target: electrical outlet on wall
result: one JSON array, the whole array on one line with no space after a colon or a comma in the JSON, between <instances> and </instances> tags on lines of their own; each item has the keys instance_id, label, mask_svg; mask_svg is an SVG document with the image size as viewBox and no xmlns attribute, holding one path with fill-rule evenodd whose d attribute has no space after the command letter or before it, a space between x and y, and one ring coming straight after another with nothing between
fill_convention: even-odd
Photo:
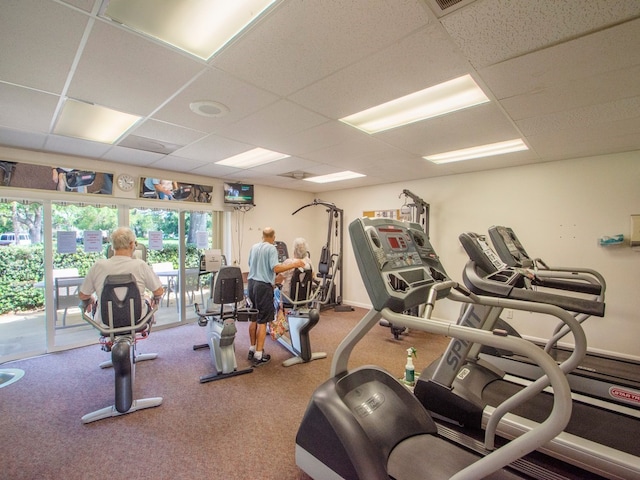
<instances>
[{"instance_id":1,"label":"electrical outlet on wall","mask_svg":"<svg viewBox=\"0 0 640 480\"><path fill-rule=\"evenodd\" d=\"M640 215L631 215L630 244L632 246L640 246Z\"/></svg>"}]
</instances>

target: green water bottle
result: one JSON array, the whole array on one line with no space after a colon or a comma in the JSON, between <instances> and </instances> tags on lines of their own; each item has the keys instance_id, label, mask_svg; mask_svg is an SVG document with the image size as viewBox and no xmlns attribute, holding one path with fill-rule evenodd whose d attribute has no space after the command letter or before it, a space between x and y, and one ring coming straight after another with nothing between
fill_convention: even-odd
<instances>
[{"instance_id":1,"label":"green water bottle","mask_svg":"<svg viewBox=\"0 0 640 480\"><path fill-rule=\"evenodd\" d=\"M415 368L412 359L416 356L416 352L415 348L411 347L407 349L407 361L405 367L405 376L404 381L409 385L414 385L415 381Z\"/></svg>"}]
</instances>

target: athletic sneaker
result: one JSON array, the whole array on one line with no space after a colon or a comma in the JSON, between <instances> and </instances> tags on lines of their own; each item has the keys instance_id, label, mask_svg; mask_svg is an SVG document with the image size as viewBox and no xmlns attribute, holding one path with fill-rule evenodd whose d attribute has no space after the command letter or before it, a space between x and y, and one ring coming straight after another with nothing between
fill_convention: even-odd
<instances>
[{"instance_id":1,"label":"athletic sneaker","mask_svg":"<svg viewBox=\"0 0 640 480\"><path fill-rule=\"evenodd\" d=\"M259 360L255 358L254 357L252 362L254 367L258 367L265 364L269 363L272 357L268 354L264 354L263 352L262 358Z\"/></svg>"},{"instance_id":2,"label":"athletic sneaker","mask_svg":"<svg viewBox=\"0 0 640 480\"><path fill-rule=\"evenodd\" d=\"M247 357L249 361L253 360L254 356L254 353L256 353L252 350L251 349L248 353L248 357Z\"/></svg>"}]
</instances>

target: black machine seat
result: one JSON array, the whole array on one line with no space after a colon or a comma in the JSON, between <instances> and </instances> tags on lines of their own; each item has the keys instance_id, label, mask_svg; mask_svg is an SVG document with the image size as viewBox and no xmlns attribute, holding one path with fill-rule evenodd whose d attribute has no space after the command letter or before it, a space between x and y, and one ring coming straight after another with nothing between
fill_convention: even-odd
<instances>
[{"instance_id":1,"label":"black machine seat","mask_svg":"<svg viewBox=\"0 0 640 480\"><path fill-rule=\"evenodd\" d=\"M143 318L142 311L142 302L135 278L132 274L122 274L120 275L111 275L106 278L100 301L100 305L103 323L108 324L107 322L111 323L108 327L115 328L134 326ZM145 323L134 330L141 331L146 329L148 324Z\"/></svg>"},{"instance_id":2,"label":"black machine seat","mask_svg":"<svg viewBox=\"0 0 640 480\"><path fill-rule=\"evenodd\" d=\"M213 316L215 320L222 320L226 318L237 316L238 305L244 298L244 284L241 269L236 266L223 266L217 274L214 285L212 295L212 303L207 310L207 314Z\"/></svg>"},{"instance_id":3,"label":"black machine seat","mask_svg":"<svg viewBox=\"0 0 640 480\"><path fill-rule=\"evenodd\" d=\"M130 335L137 333L148 333L155 312L158 307L144 309L143 304L137 285L135 277L131 274L120 274L116 275L110 275L106 277L100 300L101 322L97 322L93 317L85 312L85 305L83 301L80 306L83 312L83 319L99 330L104 337L110 337L112 340L119 336Z\"/></svg>"},{"instance_id":4,"label":"black machine seat","mask_svg":"<svg viewBox=\"0 0 640 480\"><path fill-rule=\"evenodd\" d=\"M313 279L313 274L312 270L301 270L297 268L293 270L289 292L283 292L282 298L283 300L283 305L285 308L296 309L301 306L307 306L313 299L312 293Z\"/></svg>"}]
</instances>

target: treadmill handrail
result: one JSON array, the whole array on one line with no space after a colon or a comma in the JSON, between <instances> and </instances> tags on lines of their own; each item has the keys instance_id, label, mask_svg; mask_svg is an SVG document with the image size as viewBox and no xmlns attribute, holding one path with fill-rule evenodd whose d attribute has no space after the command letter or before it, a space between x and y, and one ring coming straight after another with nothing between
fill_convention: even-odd
<instances>
[{"instance_id":1,"label":"treadmill handrail","mask_svg":"<svg viewBox=\"0 0 640 480\"><path fill-rule=\"evenodd\" d=\"M581 273L591 275L596 278L598 283L601 285L603 295L606 288L606 282L603 276L597 271L592 269L579 267L569 267L549 266L539 258L535 258L534 262L536 273L542 273L546 271L553 272L560 272Z\"/></svg>"},{"instance_id":2,"label":"treadmill handrail","mask_svg":"<svg viewBox=\"0 0 640 480\"><path fill-rule=\"evenodd\" d=\"M586 274L582 274L573 272L570 273L556 272L551 273L546 271L535 271L535 276L533 282L535 286L575 292L579 293L595 295L601 300L603 300L603 291L601 286L596 279Z\"/></svg>"},{"instance_id":3,"label":"treadmill handrail","mask_svg":"<svg viewBox=\"0 0 640 480\"><path fill-rule=\"evenodd\" d=\"M444 320L422 318L394 312L385 307L380 313L386 319L396 325L457 338L494 347L507 349L528 357L541 367L545 373L543 380L544 386L551 384L554 394L553 408L547 419L529 431L474 463L451 477L456 480L482 478L533 451L557 436L568 425L572 408L571 391L565 374L552 358L537 346L522 338L498 335L494 333L456 325ZM524 401L537 393L537 385L532 384L501 404L497 410L512 399L511 407ZM495 436L495 430L487 427L487 436ZM485 445L489 445L489 449L493 449L493 444L485 439ZM552 310L557 310L567 313L557 307L547 306ZM336 352L336 356L340 355L342 343ZM581 331L581 327L576 323L577 329ZM582 340L586 344L583 333Z\"/></svg>"},{"instance_id":4,"label":"treadmill handrail","mask_svg":"<svg viewBox=\"0 0 640 480\"><path fill-rule=\"evenodd\" d=\"M536 303L541 302L550 303L573 312L584 313L599 316L604 316L604 303L601 301L568 296L516 287L511 283L502 283L490 280L485 277L478 272L479 268L474 260L469 260L466 264L463 272L463 276L466 286L479 295L497 295L501 297L509 297L514 299ZM510 270L515 276L516 270Z\"/></svg>"},{"instance_id":5,"label":"treadmill handrail","mask_svg":"<svg viewBox=\"0 0 640 480\"><path fill-rule=\"evenodd\" d=\"M587 342L585 333L579 321L567 311L557 306L543 303L539 304L492 297L476 296L476 301L452 291L447 298L453 300L465 303L476 304L527 311L546 314L557 317L573 334L575 343L574 350L568 358L557 366L565 375L571 372L580 365L586 355L587 349ZM496 429L503 416L517 406L543 391L549 384L549 380L543 375L528 386L496 407L487 424L485 432L485 447L489 449L493 448Z\"/></svg>"}]
</instances>

